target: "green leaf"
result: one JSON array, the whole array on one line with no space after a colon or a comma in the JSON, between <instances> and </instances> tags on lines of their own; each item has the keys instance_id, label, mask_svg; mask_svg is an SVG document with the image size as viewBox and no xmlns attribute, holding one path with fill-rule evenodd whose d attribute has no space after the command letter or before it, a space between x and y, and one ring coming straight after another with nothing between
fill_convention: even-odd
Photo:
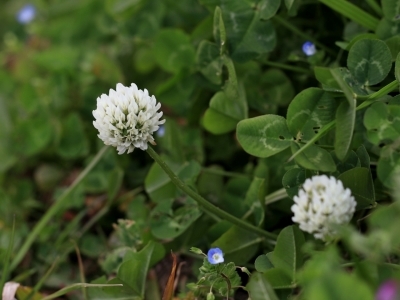
<instances>
[{"instance_id":1,"label":"green leaf","mask_svg":"<svg viewBox=\"0 0 400 300\"><path fill-rule=\"evenodd\" d=\"M379 23L377 28L376 30L376 34L381 38L379 39L385 40L397 35L400 33L400 23L391 21L385 18L383 18Z\"/></svg>"},{"instance_id":2,"label":"green leaf","mask_svg":"<svg viewBox=\"0 0 400 300\"><path fill-rule=\"evenodd\" d=\"M370 158L368 153L364 145L361 145L357 150L357 152L356 152L359 158L360 162L360 166L366 168L370 169Z\"/></svg>"},{"instance_id":3,"label":"green leaf","mask_svg":"<svg viewBox=\"0 0 400 300\"><path fill-rule=\"evenodd\" d=\"M356 167L361 167L360 159L359 158L356 153L352 150L350 150L344 161L338 159L334 151L331 151L331 154L336 163L337 169L336 174L334 175L338 175Z\"/></svg>"},{"instance_id":4,"label":"green leaf","mask_svg":"<svg viewBox=\"0 0 400 300\"><path fill-rule=\"evenodd\" d=\"M72 73L76 71L79 55L79 48L75 47L65 46L53 46L44 51L40 51L36 52L33 59L40 66L45 69L49 71L58 72L67 72Z\"/></svg>"},{"instance_id":5,"label":"green leaf","mask_svg":"<svg viewBox=\"0 0 400 300\"><path fill-rule=\"evenodd\" d=\"M168 176L161 168L157 163L153 163L145 179L145 189L146 191L154 202L159 202L165 199L175 198L177 194L177 187L173 184ZM184 181L193 181L199 174L201 169L198 163L194 161L187 162L182 164L175 164L168 160L166 160L171 169Z\"/></svg>"},{"instance_id":6,"label":"green leaf","mask_svg":"<svg viewBox=\"0 0 400 300\"><path fill-rule=\"evenodd\" d=\"M381 156L378 162L377 169L377 173L380 180L386 187L391 188L397 188L394 178L399 175L400 163L400 154L397 149L393 149L392 145L388 145L381 149Z\"/></svg>"},{"instance_id":7,"label":"green leaf","mask_svg":"<svg viewBox=\"0 0 400 300\"><path fill-rule=\"evenodd\" d=\"M400 83L400 53L399 53L396 58L395 65L395 76L396 80Z\"/></svg>"},{"instance_id":8,"label":"green leaf","mask_svg":"<svg viewBox=\"0 0 400 300\"><path fill-rule=\"evenodd\" d=\"M364 39L379 39L377 35L372 33L362 33L357 35L353 38L351 40L347 46L346 49L347 51L350 50L353 45L358 41Z\"/></svg>"},{"instance_id":9,"label":"green leaf","mask_svg":"<svg viewBox=\"0 0 400 300\"><path fill-rule=\"evenodd\" d=\"M164 29L160 31L155 39L153 51L157 61L161 68L162 68L166 71L173 73L177 73L183 69L187 69L191 68L195 61L195 50L193 46L190 41L190 37L181 30L177 29Z\"/></svg>"},{"instance_id":10,"label":"green leaf","mask_svg":"<svg viewBox=\"0 0 400 300\"><path fill-rule=\"evenodd\" d=\"M252 300L277 300L279 299L276 295L272 287L265 277L260 273L256 272L251 275L250 280L246 286L246 288Z\"/></svg>"},{"instance_id":11,"label":"green leaf","mask_svg":"<svg viewBox=\"0 0 400 300\"><path fill-rule=\"evenodd\" d=\"M331 69L331 71L332 75L338 84L340 88L343 92L350 106L355 109L356 101L355 103L355 98L356 98L351 87L343 76L343 69L339 68L335 68L337 69Z\"/></svg>"},{"instance_id":12,"label":"green leaf","mask_svg":"<svg viewBox=\"0 0 400 300\"><path fill-rule=\"evenodd\" d=\"M274 267L267 255L261 255L259 256L258 256L254 263L254 266L257 271L263 273L270 269Z\"/></svg>"},{"instance_id":13,"label":"green leaf","mask_svg":"<svg viewBox=\"0 0 400 300\"><path fill-rule=\"evenodd\" d=\"M256 225L259 226L263 223L265 214L264 209L264 205L262 201L265 196L265 191L266 187L264 178L254 177L248 190L246 193L245 202L250 208L254 215ZM260 195L264 195L264 196L260 197Z\"/></svg>"},{"instance_id":14,"label":"green leaf","mask_svg":"<svg viewBox=\"0 0 400 300\"><path fill-rule=\"evenodd\" d=\"M109 173L108 188L107 194L109 201L112 201L116 196L121 187L124 175L124 171L120 168L117 167Z\"/></svg>"},{"instance_id":15,"label":"green leaf","mask_svg":"<svg viewBox=\"0 0 400 300\"><path fill-rule=\"evenodd\" d=\"M129 256L132 257L128 260L123 262L118 270L117 274L117 278L119 279L129 286L135 292L135 296L139 296L144 298L144 294L145 288L146 278L150 262L153 253L154 247L154 242L149 242L140 252L134 253Z\"/></svg>"},{"instance_id":16,"label":"green leaf","mask_svg":"<svg viewBox=\"0 0 400 300\"><path fill-rule=\"evenodd\" d=\"M293 282L289 275L283 270L278 268L272 268L274 269L267 270L263 275L266 279L272 286L275 289L292 289L294 286Z\"/></svg>"},{"instance_id":17,"label":"green leaf","mask_svg":"<svg viewBox=\"0 0 400 300\"><path fill-rule=\"evenodd\" d=\"M81 119L77 113L70 113L62 123L63 127L60 141L57 152L62 158L67 159L71 159L83 156L87 154L89 150L89 146Z\"/></svg>"},{"instance_id":18,"label":"green leaf","mask_svg":"<svg viewBox=\"0 0 400 300\"><path fill-rule=\"evenodd\" d=\"M246 90L246 94L249 106L262 114L274 114L277 112L278 106L287 106L293 98L295 94L295 91L292 83L288 76L282 71L278 69L269 69L265 71L260 69L260 66L255 62L250 62L245 65L245 70L242 69L242 73L245 73L244 80L244 85Z\"/></svg>"},{"instance_id":19,"label":"green leaf","mask_svg":"<svg viewBox=\"0 0 400 300\"><path fill-rule=\"evenodd\" d=\"M258 9L260 12L260 18L266 20L267 20L273 17L277 12L281 4L281 0L261 0L258 4Z\"/></svg>"},{"instance_id":20,"label":"green leaf","mask_svg":"<svg viewBox=\"0 0 400 300\"><path fill-rule=\"evenodd\" d=\"M226 232L222 236L212 243L212 247L218 247L223 251L224 255L225 261L228 262L234 261L237 265L243 264L249 261L254 255L258 251L259 245L263 239L256 234L252 233L248 231L235 226L233 226Z\"/></svg>"},{"instance_id":21,"label":"green leaf","mask_svg":"<svg viewBox=\"0 0 400 300\"><path fill-rule=\"evenodd\" d=\"M244 120L238 123L237 128L237 137L240 144L241 144L245 151L252 155L259 157L268 157L280 152L289 147L293 138L286 126L286 121L283 117L275 115L266 115Z\"/></svg>"},{"instance_id":22,"label":"green leaf","mask_svg":"<svg viewBox=\"0 0 400 300\"><path fill-rule=\"evenodd\" d=\"M217 45L219 45L219 51L221 55L225 52L226 44L226 32L224 22L222 17L222 13L220 7L216 6L214 14L213 27L213 35Z\"/></svg>"},{"instance_id":23,"label":"green leaf","mask_svg":"<svg viewBox=\"0 0 400 300\"><path fill-rule=\"evenodd\" d=\"M234 99L230 98L227 91L225 92L226 91L222 92L219 92L213 96L213 97L210 102L210 108L220 113L221 114L231 118L237 121L242 120L245 116L245 115L242 109L239 104Z\"/></svg>"},{"instance_id":24,"label":"green leaf","mask_svg":"<svg viewBox=\"0 0 400 300\"><path fill-rule=\"evenodd\" d=\"M339 106L336 113L336 121L335 142L334 144L336 156L341 160L344 160L349 150L351 143L354 129L355 125L356 109L355 104L356 100L354 98L354 105L349 105L348 101L343 101Z\"/></svg>"},{"instance_id":25,"label":"green leaf","mask_svg":"<svg viewBox=\"0 0 400 300\"><path fill-rule=\"evenodd\" d=\"M285 173L282 179L282 184L286 191L289 197L292 198L298 194L298 189L302 186L306 179L306 170L305 170L301 168L292 168Z\"/></svg>"},{"instance_id":26,"label":"green leaf","mask_svg":"<svg viewBox=\"0 0 400 300\"><path fill-rule=\"evenodd\" d=\"M37 154L41 151L46 147L47 147L51 140L53 135L53 128L49 116L44 113L40 113L35 116L16 125L15 130L13 133L14 140L14 144L17 145L16 152L26 156L31 156Z\"/></svg>"},{"instance_id":27,"label":"green leaf","mask_svg":"<svg viewBox=\"0 0 400 300\"><path fill-rule=\"evenodd\" d=\"M180 235L188 229L202 214L197 205L193 200L187 203L183 206L179 208L174 211L172 209L173 199L165 199L152 209L150 217L150 223L151 231L154 236L159 239L166 240L173 239Z\"/></svg>"},{"instance_id":28,"label":"green leaf","mask_svg":"<svg viewBox=\"0 0 400 300\"><path fill-rule=\"evenodd\" d=\"M139 9L144 5L145 1L143 0L107 0L105 4L106 4L105 7L108 12L115 17L118 18L122 20L128 20L133 15L138 12Z\"/></svg>"},{"instance_id":29,"label":"green leaf","mask_svg":"<svg viewBox=\"0 0 400 300\"><path fill-rule=\"evenodd\" d=\"M97 53L88 57L89 61L87 63L91 64L93 70L96 70L94 75L101 80L110 85L115 85L115 82L124 82L124 77L121 70L118 65L117 61L113 60L107 55L103 53ZM148 49L147 52L151 52Z\"/></svg>"},{"instance_id":30,"label":"green leaf","mask_svg":"<svg viewBox=\"0 0 400 300\"><path fill-rule=\"evenodd\" d=\"M247 117L248 108L247 107L247 103L243 86L239 86L237 81L236 72L233 63L230 58L223 56L223 62L228 71L229 77L223 91L217 92L210 101L210 108L207 110L203 119L203 125L206 129L215 134L220 134L228 132L234 129L238 121L239 121ZM218 119L222 120L220 125Z\"/></svg>"},{"instance_id":31,"label":"green leaf","mask_svg":"<svg viewBox=\"0 0 400 300\"><path fill-rule=\"evenodd\" d=\"M349 70L356 80L364 85L370 86L378 83L385 79L391 68L392 55L389 48L383 41L371 39L363 39L354 44L349 53L347 63Z\"/></svg>"},{"instance_id":32,"label":"green leaf","mask_svg":"<svg viewBox=\"0 0 400 300\"><path fill-rule=\"evenodd\" d=\"M400 10L400 6L397 0L383 0L381 1L382 9L383 13L385 18L389 20L394 22L398 22L399 20Z\"/></svg>"},{"instance_id":33,"label":"green leaf","mask_svg":"<svg viewBox=\"0 0 400 300\"><path fill-rule=\"evenodd\" d=\"M288 105L292 100L294 96L295 92L294 88L289 78L285 74L284 72L278 69L269 69L262 73L262 90L265 95L265 99L263 99L264 103L266 101L269 103L274 103L278 105Z\"/></svg>"},{"instance_id":34,"label":"green leaf","mask_svg":"<svg viewBox=\"0 0 400 300\"><path fill-rule=\"evenodd\" d=\"M392 107L382 102L377 102L370 106L366 111L364 115L364 124L368 131L367 134L368 139L372 144L378 145L385 140L389 140L393 141L397 139L400 133L400 106L395 105Z\"/></svg>"},{"instance_id":35,"label":"green leaf","mask_svg":"<svg viewBox=\"0 0 400 300\"><path fill-rule=\"evenodd\" d=\"M301 2L300 0L284 0L285 4L286 7L288 11L288 15L291 16L296 16L297 14L297 10L299 9Z\"/></svg>"},{"instance_id":36,"label":"green leaf","mask_svg":"<svg viewBox=\"0 0 400 300\"><path fill-rule=\"evenodd\" d=\"M313 170L325 172L333 172L336 170L336 166L329 152L321 148L314 144L312 144L300 153L295 157L295 161L303 168ZM293 154L300 150L300 145L296 143L291 143L291 149Z\"/></svg>"},{"instance_id":37,"label":"green leaf","mask_svg":"<svg viewBox=\"0 0 400 300\"><path fill-rule=\"evenodd\" d=\"M305 299L312 300L318 300L322 299L327 300L348 300L350 294L352 300L373 300L374 298L371 287L364 281L352 274L341 272L330 272L321 278L316 279L314 283L310 284L306 290L305 288L304 295Z\"/></svg>"},{"instance_id":38,"label":"green leaf","mask_svg":"<svg viewBox=\"0 0 400 300\"><path fill-rule=\"evenodd\" d=\"M219 85L222 83L222 61L218 47L215 44L208 41L202 41L199 46L197 51L196 60L199 70L202 74L205 77L214 84Z\"/></svg>"},{"instance_id":39,"label":"green leaf","mask_svg":"<svg viewBox=\"0 0 400 300\"><path fill-rule=\"evenodd\" d=\"M385 41L386 45L388 46L392 56L392 61L395 61L397 56L400 51L400 38L399 36L395 36L390 38Z\"/></svg>"},{"instance_id":40,"label":"green leaf","mask_svg":"<svg viewBox=\"0 0 400 300\"><path fill-rule=\"evenodd\" d=\"M343 173L338 176L338 179L342 181L344 187L350 189L357 203L357 210L358 210L373 206L375 202L375 197L374 186L371 173L368 168L361 167L357 167Z\"/></svg>"},{"instance_id":41,"label":"green leaf","mask_svg":"<svg viewBox=\"0 0 400 300\"><path fill-rule=\"evenodd\" d=\"M295 278L297 268L298 270L303 264L303 255L301 251L301 248L305 242L304 236L301 230L296 226L287 226L280 232L273 252L272 261L273 264L276 268L284 270L294 281Z\"/></svg>"},{"instance_id":42,"label":"green leaf","mask_svg":"<svg viewBox=\"0 0 400 300\"><path fill-rule=\"evenodd\" d=\"M212 108L210 108L206 110L206 111L202 121L204 128L210 132L217 135L226 133L234 129L238 122L237 120L225 115L220 113L216 110Z\"/></svg>"},{"instance_id":43,"label":"green leaf","mask_svg":"<svg viewBox=\"0 0 400 300\"><path fill-rule=\"evenodd\" d=\"M309 88L302 91L293 99L288 108L287 115L287 125L291 134L296 137L296 141L307 141L314 137L323 126L333 120L335 107L335 100L326 92L317 88Z\"/></svg>"},{"instance_id":44,"label":"green leaf","mask_svg":"<svg viewBox=\"0 0 400 300\"><path fill-rule=\"evenodd\" d=\"M260 10L254 10L250 2L241 0L234 0L230 1L220 0L200 0L200 3L206 6L209 10L214 11L215 7L219 6L222 12L222 17L226 30L228 50L233 60L240 62L244 62L271 51L274 49L276 42L276 35L274 27L270 21L264 21L260 20Z\"/></svg>"},{"instance_id":45,"label":"green leaf","mask_svg":"<svg viewBox=\"0 0 400 300\"><path fill-rule=\"evenodd\" d=\"M340 90L340 86L337 83L331 72L331 70L330 68L315 66L314 69L315 76L316 78L324 87L325 89L325 86L338 91Z\"/></svg>"}]
</instances>

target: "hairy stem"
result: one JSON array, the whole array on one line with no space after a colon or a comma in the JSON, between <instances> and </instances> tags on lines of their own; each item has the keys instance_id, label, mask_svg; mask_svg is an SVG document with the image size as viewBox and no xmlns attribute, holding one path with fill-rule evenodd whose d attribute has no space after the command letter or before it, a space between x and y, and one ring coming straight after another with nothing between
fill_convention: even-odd
<instances>
[{"instance_id":1,"label":"hairy stem","mask_svg":"<svg viewBox=\"0 0 400 300\"><path fill-rule=\"evenodd\" d=\"M235 225L246 230L256 233L270 239L276 239L276 235L267 231L261 229L228 213L208 201L188 186L181 180L178 177L169 167L164 161L154 150L150 145L147 150L147 152L160 166L166 173L170 178L173 183L180 189L197 202L208 213L214 214L222 219L226 220Z\"/></svg>"}]
</instances>

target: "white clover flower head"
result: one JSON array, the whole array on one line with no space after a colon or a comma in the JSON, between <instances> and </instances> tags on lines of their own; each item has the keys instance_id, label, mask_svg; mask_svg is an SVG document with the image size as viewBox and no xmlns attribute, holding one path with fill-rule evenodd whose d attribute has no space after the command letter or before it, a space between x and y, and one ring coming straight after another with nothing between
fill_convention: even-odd
<instances>
[{"instance_id":1,"label":"white clover flower head","mask_svg":"<svg viewBox=\"0 0 400 300\"><path fill-rule=\"evenodd\" d=\"M115 92L111 88L108 95L104 94L97 98L97 108L92 112L95 119L93 122L94 127L99 131L98 137L107 145L113 146L117 148L118 154L131 153L136 147L146 151L148 142L155 145L153 133L159 129L159 125L163 124L166 120L160 120L163 114L162 112L156 112L160 109L161 104L157 102L155 97L150 95L146 89L142 90L138 89L136 85L132 83L130 87L126 87L118 82Z\"/></svg>"},{"instance_id":2,"label":"white clover flower head","mask_svg":"<svg viewBox=\"0 0 400 300\"><path fill-rule=\"evenodd\" d=\"M319 175L306 180L299 192L293 199L295 203L291 208L294 214L292 221L298 223L301 230L311 233L315 238L325 240L332 238L336 235L335 226L348 223L351 219L354 213L356 206L356 202L349 189L343 187L342 182L334 177L329 177L325 175Z\"/></svg>"}]
</instances>

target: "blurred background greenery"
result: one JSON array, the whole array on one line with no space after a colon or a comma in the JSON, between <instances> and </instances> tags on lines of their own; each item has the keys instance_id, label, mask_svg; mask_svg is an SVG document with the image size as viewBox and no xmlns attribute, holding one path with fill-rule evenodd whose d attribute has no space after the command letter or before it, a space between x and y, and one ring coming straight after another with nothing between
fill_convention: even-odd
<instances>
[{"instance_id":1,"label":"blurred background greenery","mask_svg":"<svg viewBox=\"0 0 400 300\"><path fill-rule=\"evenodd\" d=\"M15 253L51 204L66 190L103 146L92 123L97 97L115 87L119 82L129 86L133 81L141 89L145 88L160 101L167 122L156 135L157 149L185 182L197 188L198 192L238 218L249 212L252 216L255 195L246 196L251 189L253 176L262 178L266 195L282 188L282 177L295 162L287 163L291 150L285 150L272 158L258 159L245 153L232 133L238 120L226 130L217 133L219 123L204 126L203 113L208 109L211 97L222 89L229 74L221 65L219 49L214 45L213 20L215 0L39 0L27 2L20 0L3 0L0 4L0 158L0 271L3 266L12 234L12 224L15 217ZM46 279L46 288L56 290L71 283L81 281L74 245L69 239L75 239L83 256L87 281L115 272L125 254L141 248L150 240L162 240L165 246L156 244L156 262L172 249L186 254L191 246L207 247L215 241L229 244L231 237L237 240L229 257L237 263L247 263L260 249L271 250L272 245L260 243L258 237L235 230L221 238L230 225L204 216L195 204L183 196L144 152L136 150L130 155L117 156L115 149L109 149L103 159L69 197L67 204L41 232L20 265L14 267L13 279L33 287L59 256L57 270ZM292 1L295 5L282 4L282 9L272 22L265 21L270 39L264 48L243 43L246 53L232 58L244 100L243 118L264 114L286 114L286 107L296 94L307 87L318 85L310 67L314 65L331 66L346 65L345 58L333 42L344 39L346 43L366 29L341 17L316 1ZM286 198L270 205L265 217L267 230L279 229L290 223L292 199ZM310 58L301 52L301 47L309 35L320 41L317 54ZM235 1L249 11L258 1ZM241 249L244 239L250 246ZM263 214L250 219L265 219ZM163 270L170 270L168 263ZM202 262L196 262L194 269Z\"/></svg>"}]
</instances>

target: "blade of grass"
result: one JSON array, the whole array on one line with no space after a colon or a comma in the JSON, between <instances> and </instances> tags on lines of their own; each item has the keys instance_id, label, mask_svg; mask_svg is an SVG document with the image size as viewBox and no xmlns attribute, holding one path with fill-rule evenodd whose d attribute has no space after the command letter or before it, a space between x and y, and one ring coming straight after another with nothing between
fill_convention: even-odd
<instances>
[{"instance_id":1,"label":"blade of grass","mask_svg":"<svg viewBox=\"0 0 400 300\"><path fill-rule=\"evenodd\" d=\"M82 260L80 253L79 247L78 247L76 242L73 240L71 240L74 246L78 260L79 270L80 275L80 279L84 284L86 281L85 274L83 265ZM88 300L88 296L87 291L83 286L82 289L82 294L84 295L84 299L87 300Z\"/></svg>"},{"instance_id":2,"label":"blade of grass","mask_svg":"<svg viewBox=\"0 0 400 300\"><path fill-rule=\"evenodd\" d=\"M68 196L73 192L76 187L88 174L97 164L105 154L109 146L104 146L96 155L90 163L80 174L73 183L61 196L47 211L44 215L35 226L26 239L14 258L11 264L10 271L14 270L21 261L37 237L50 221L65 205L66 200L68 200Z\"/></svg>"},{"instance_id":3,"label":"blade of grass","mask_svg":"<svg viewBox=\"0 0 400 300\"><path fill-rule=\"evenodd\" d=\"M343 0L318 0L322 3L346 17L368 29L375 31L378 25L379 20L350 2Z\"/></svg>"},{"instance_id":4,"label":"blade of grass","mask_svg":"<svg viewBox=\"0 0 400 300\"><path fill-rule=\"evenodd\" d=\"M49 300L54 299L63 295L71 291L82 288L95 287L120 287L124 285L120 284L98 284L80 283L76 283L63 288L56 292L41 299L44 300Z\"/></svg>"},{"instance_id":5,"label":"blade of grass","mask_svg":"<svg viewBox=\"0 0 400 300\"><path fill-rule=\"evenodd\" d=\"M372 8L379 17L382 17L383 16L383 12L381 7L380 6L376 1L377 0L366 0L367 4Z\"/></svg>"},{"instance_id":6,"label":"blade of grass","mask_svg":"<svg viewBox=\"0 0 400 300\"><path fill-rule=\"evenodd\" d=\"M13 222L12 229L11 238L7 252L5 256L4 267L0 281L0 295L4 294L3 293L3 289L8 277L10 272L9 268L11 257L12 250L14 245L15 225L15 214L13 217Z\"/></svg>"},{"instance_id":7,"label":"blade of grass","mask_svg":"<svg viewBox=\"0 0 400 300\"><path fill-rule=\"evenodd\" d=\"M279 63L268 61L264 61L263 64L273 67L274 67L290 71L307 74L312 74L313 72L312 70L295 66L290 65L286 64Z\"/></svg>"},{"instance_id":8,"label":"blade of grass","mask_svg":"<svg viewBox=\"0 0 400 300\"><path fill-rule=\"evenodd\" d=\"M265 205L268 205L277 201L284 199L288 197L288 195L286 191L287 190L283 188L278 190L274 192L273 192L265 197Z\"/></svg>"},{"instance_id":9,"label":"blade of grass","mask_svg":"<svg viewBox=\"0 0 400 300\"><path fill-rule=\"evenodd\" d=\"M26 298L25 300L29 300L39 291L42 286L54 269L57 264L59 259L58 258L54 260L54 261L48 270L45 274L38 282L33 288L32 290Z\"/></svg>"},{"instance_id":10,"label":"blade of grass","mask_svg":"<svg viewBox=\"0 0 400 300\"><path fill-rule=\"evenodd\" d=\"M56 242L54 244L56 248L58 248L64 244L75 230L80 227L80 223L87 213L86 209L78 213L68 224L60 234L57 238Z\"/></svg>"}]
</instances>

